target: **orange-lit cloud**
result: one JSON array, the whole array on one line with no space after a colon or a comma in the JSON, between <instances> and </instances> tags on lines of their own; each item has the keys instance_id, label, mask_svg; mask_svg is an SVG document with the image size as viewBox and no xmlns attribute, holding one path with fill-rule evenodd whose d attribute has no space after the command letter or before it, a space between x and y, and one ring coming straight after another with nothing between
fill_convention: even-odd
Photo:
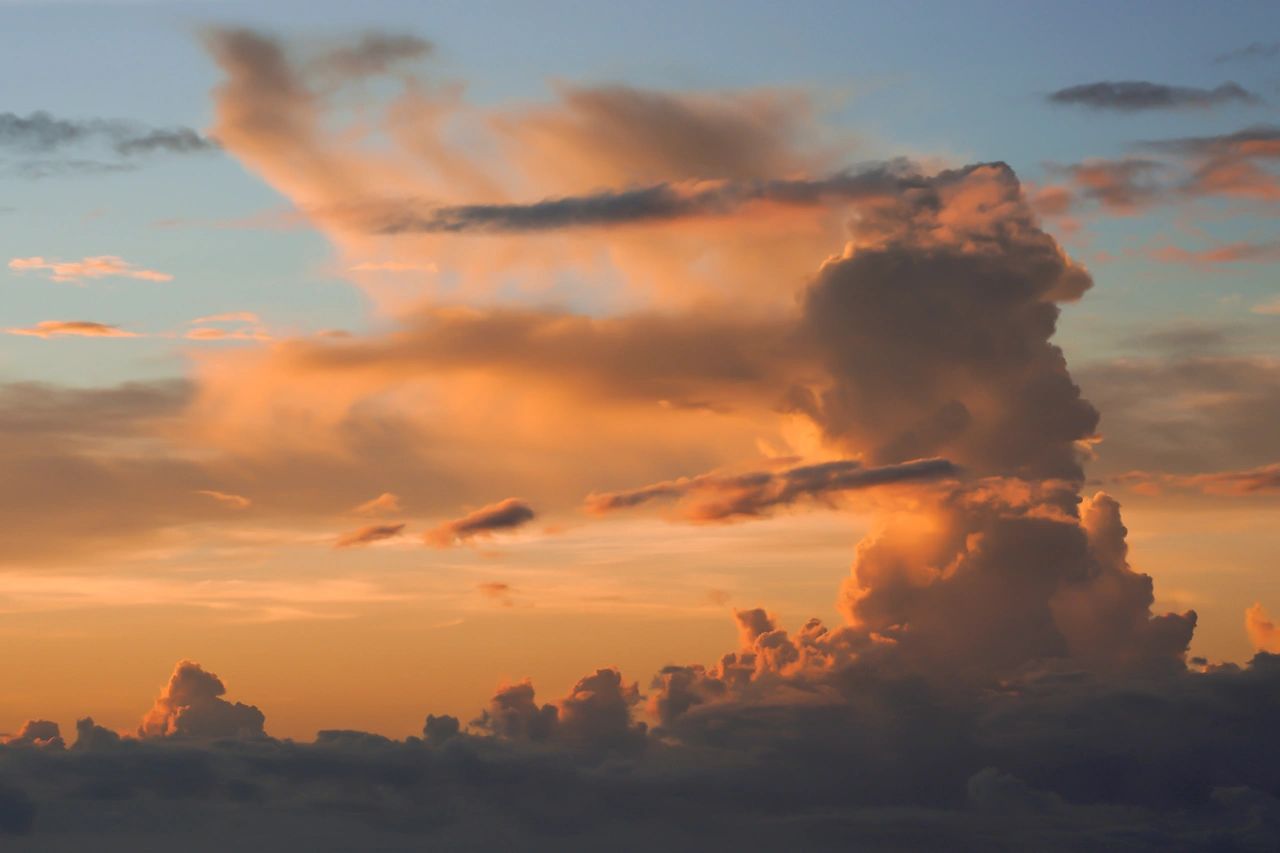
<instances>
[{"instance_id":1,"label":"orange-lit cloud","mask_svg":"<svg viewBox=\"0 0 1280 853\"><path fill-rule=\"evenodd\" d=\"M723 521L767 515L778 507L785 507L803 499L832 500L843 493L899 483L921 482L953 477L959 473L957 467L945 459L927 459L877 467L865 467L858 461L842 460L795 467L778 472L764 471L721 475L709 474L658 483L627 491L591 494L586 498L586 509L596 515L662 500L679 500L681 517L696 522Z\"/></svg>"},{"instance_id":2,"label":"orange-lit cloud","mask_svg":"<svg viewBox=\"0 0 1280 853\"><path fill-rule=\"evenodd\" d=\"M1164 489L1194 489L1210 495L1231 496L1271 495L1280 494L1280 462L1245 470L1225 471L1186 475L1179 475L1155 472L1133 471L1120 475L1116 479L1143 494L1154 495L1160 494Z\"/></svg>"},{"instance_id":3,"label":"orange-lit cloud","mask_svg":"<svg viewBox=\"0 0 1280 853\"><path fill-rule=\"evenodd\" d=\"M43 272L51 281L70 282L107 277L128 278L157 282L167 282L173 279L172 275L136 266L116 256L99 256L87 257L78 261L56 261L37 256L22 258L15 258L9 261L9 268L17 272Z\"/></svg>"},{"instance_id":4,"label":"orange-lit cloud","mask_svg":"<svg viewBox=\"0 0 1280 853\"><path fill-rule=\"evenodd\" d=\"M402 509L399 496L390 492L383 492L374 498L359 504L351 510L353 514L362 515L377 515L383 513L398 513Z\"/></svg>"},{"instance_id":5,"label":"orange-lit cloud","mask_svg":"<svg viewBox=\"0 0 1280 853\"><path fill-rule=\"evenodd\" d=\"M1260 603L1256 602L1245 611L1245 626L1250 641L1256 650L1280 655L1280 628L1272 621L1270 616Z\"/></svg>"},{"instance_id":6,"label":"orange-lit cloud","mask_svg":"<svg viewBox=\"0 0 1280 853\"><path fill-rule=\"evenodd\" d=\"M199 494L207 496L224 505L237 509L248 509L252 504L252 500L241 495L233 494L212 490L203 489L196 492Z\"/></svg>"},{"instance_id":7,"label":"orange-lit cloud","mask_svg":"<svg viewBox=\"0 0 1280 853\"><path fill-rule=\"evenodd\" d=\"M32 326L26 327L15 327L4 329L8 334L43 338L58 337L94 337L127 338L140 337L137 333L124 330L117 326L88 321L41 321Z\"/></svg>"},{"instance_id":8,"label":"orange-lit cloud","mask_svg":"<svg viewBox=\"0 0 1280 853\"><path fill-rule=\"evenodd\" d=\"M236 311L204 316L192 320L190 325L197 325L227 323L260 324L262 319L256 313L247 311Z\"/></svg>"},{"instance_id":9,"label":"orange-lit cloud","mask_svg":"<svg viewBox=\"0 0 1280 853\"><path fill-rule=\"evenodd\" d=\"M264 715L255 707L237 702L233 704L221 698L226 690L221 680L193 661L185 660L177 664L169 680L139 725L138 736L146 738L169 737L211 738L263 736Z\"/></svg>"},{"instance_id":10,"label":"orange-lit cloud","mask_svg":"<svg viewBox=\"0 0 1280 853\"><path fill-rule=\"evenodd\" d=\"M513 592L512 586L506 582L484 582L477 585L477 589L483 597L509 608L514 603L511 597Z\"/></svg>"},{"instance_id":11,"label":"orange-lit cloud","mask_svg":"<svg viewBox=\"0 0 1280 853\"><path fill-rule=\"evenodd\" d=\"M339 549L363 546L397 537L401 535L406 527L405 523L369 525L341 535L336 541L334 547Z\"/></svg>"},{"instance_id":12,"label":"orange-lit cloud","mask_svg":"<svg viewBox=\"0 0 1280 853\"><path fill-rule=\"evenodd\" d=\"M508 498L496 503L482 507L460 518L443 523L424 534L424 541L435 547L444 548L478 539L490 538L496 534L517 529L534 520L535 512L528 504L518 498Z\"/></svg>"}]
</instances>

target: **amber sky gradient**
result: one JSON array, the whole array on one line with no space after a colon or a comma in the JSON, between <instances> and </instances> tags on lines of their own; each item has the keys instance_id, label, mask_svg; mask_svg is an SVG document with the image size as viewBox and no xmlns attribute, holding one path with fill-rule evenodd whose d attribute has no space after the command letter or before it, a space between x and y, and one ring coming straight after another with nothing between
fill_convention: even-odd
<instances>
[{"instance_id":1,"label":"amber sky gradient","mask_svg":"<svg viewBox=\"0 0 1280 853\"><path fill-rule=\"evenodd\" d=\"M1214 92L1220 67L1205 59L1189 91L1028 92L1003 115L1047 110L1070 136L1071 110L1114 124L1150 108L1175 119L1132 118L1123 147L1082 132L1078 149L1011 155L850 121L846 104L885 90L920 99L919 84L889 75L724 86L714 74L664 86L547 75L545 88L498 97L483 79L472 89L457 55L428 19L420 29L367 27L367 36L203 21L170 36L201 65L173 115L89 116L83 103L0 114L6 180L28 194L0 219L36 222L5 237L0 402L0 636L0 730L37 718L133 732L177 660L199 661L264 712L269 733L307 741L320 729L353 728L399 737L420 731L425 710L472 719L498 685L531 677L545 700L564 695L583 673L614 665L643 688L664 665L712 661L739 642L733 612L761 606L796 631L812 616L879 639L943 606L880 590L887 574L850 579L850 563L918 561L948 578L956 537L996 536L986 514L1061 518L1081 536L1125 522L1117 556L1087 558L1115 570L1114 589L1025 598L1049 609L1080 660L1131 646L1131 660L1182 654L1185 611L1197 613L1190 654L1220 663L1275 650L1280 442L1280 314L1275 309L1276 91L1243 77L1250 97ZM167 191L107 230L131 186L168 179ZM992 620L1005 592L972 590L962 597L974 620ZM911 651L904 666L934 667L946 641ZM216 168L246 190L209 189L199 170ZM882 282L846 297L843 279ZM1155 579L1148 598L1129 567Z\"/></svg>"}]
</instances>

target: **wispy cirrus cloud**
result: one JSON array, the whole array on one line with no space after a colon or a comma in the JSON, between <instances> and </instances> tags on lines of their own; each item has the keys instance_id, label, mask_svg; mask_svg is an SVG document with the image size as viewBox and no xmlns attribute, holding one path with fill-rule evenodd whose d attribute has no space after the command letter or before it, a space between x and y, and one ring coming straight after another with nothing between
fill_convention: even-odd
<instances>
[{"instance_id":1,"label":"wispy cirrus cloud","mask_svg":"<svg viewBox=\"0 0 1280 853\"><path fill-rule=\"evenodd\" d=\"M1195 490L1207 495L1242 497L1280 495L1280 462L1250 469L1221 471L1184 475L1145 471L1132 471L1118 476L1116 480L1143 494L1155 495L1169 489Z\"/></svg>"},{"instance_id":2,"label":"wispy cirrus cloud","mask_svg":"<svg viewBox=\"0 0 1280 853\"><path fill-rule=\"evenodd\" d=\"M248 509L252 504L251 499L241 495L209 489L196 490L197 494L206 496L222 504L235 509Z\"/></svg>"},{"instance_id":3,"label":"wispy cirrus cloud","mask_svg":"<svg viewBox=\"0 0 1280 853\"><path fill-rule=\"evenodd\" d=\"M50 280L60 282L77 282L87 279L112 278L125 278L156 282L167 282L173 280L173 276L167 273L138 266L117 256L104 255L86 257L77 261L59 261L36 256L14 258L9 261L8 268L18 273L42 273Z\"/></svg>"},{"instance_id":4,"label":"wispy cirrus cloud","mask_svg":"<svg viewBox=\"0 0 1280 853\"><path fill-rule=\"evenodd\" d=\"M118 326L89 321L41 321L31 326L23 327L11 327L4 330L7 334L42 338L63 337L130 338L141 337L138 333L127 331Z\"/></svg>"}]
</instances>

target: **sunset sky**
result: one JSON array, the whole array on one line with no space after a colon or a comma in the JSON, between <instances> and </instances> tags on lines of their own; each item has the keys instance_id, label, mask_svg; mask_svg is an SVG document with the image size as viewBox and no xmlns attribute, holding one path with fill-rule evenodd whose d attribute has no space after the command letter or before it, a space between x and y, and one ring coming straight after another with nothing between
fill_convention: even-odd
<instances>
[{"instance_id":1,"label":"sunset sky","mask_svg":"<svg viewBox=\"0 0 1280 853\"><path fill-rule=\"evenodd\" d=\"M623 756L646 737L663 745L662 767L712 764L687 719L836 700L850 670L973 687L1077 670L1107 679L1168 678L1172 697L1199 679L1253 678L1280 643L1280 315L1280 17L1273 3L1233 3L1210 15L1203 3L885 3L281 2L0 2L0 638L0 728L16 745L48 740L34 721L139 739L245 733L309 742L325 729L420 737L426 713L457 718L471 740L539 740L536 718L503 723L527 678L573 749L603 732L583 694L617 696L608 748ZM225 683L227 702L201 692L208 671ZM1078 802L1041 778L1036 795Z\"/></svg>"}]
</instances>

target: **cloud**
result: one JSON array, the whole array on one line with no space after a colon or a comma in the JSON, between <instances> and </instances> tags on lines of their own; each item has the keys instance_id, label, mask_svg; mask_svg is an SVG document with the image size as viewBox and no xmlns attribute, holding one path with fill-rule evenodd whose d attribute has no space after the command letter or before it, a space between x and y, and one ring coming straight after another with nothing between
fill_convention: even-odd
<instances>
[{"instance_id":1,"label":"cloud","mask_svg":"<svg viewBox=\"0 0 1280 853\"><path fill-rule=\"evenodd\" d=\"M1273 622L1261 603L1256 602L1245 611L1245 625L1250 641L1256 650L1272 653L1280 653L1280 628Z\"/></svg>"},{"instance_id":2,"label":"cloud","mask_svg":"<svg viewBox=\"0 0 1280 853\"><path fill-rule=\"evenodd\" d=\"M252 505L252 501L248 498L240 495L222 492L215 490L202 489L195 492L209 497L220 503L235 509L247 509Z\"/></svg>"},{"instance_id":3,"label":"cloud","mask_svg":"<svg viewBox=\"0 0 1280 853\"><path fill-rule=\"evenodd\" d=\"M451 547L456 544L465 543L477 538L488 538L497 533L513 530L523 526L534 519L536 513L528 504L518 498L508 498L496 503L485 506L462 517L444 523L424 534L424 540L429 544L439 548Z\"/></svg>"},{"instance_id":4,"label":"cloud","mask_svg":"<svg viewBox=\"0 0 1280 853\"><path fill-rule=\"evenodd\" d=\"M255 312L237 311L199 317L190 321L191 325L219 324L228 323L261 324L261 318Z\"/></svg>"},{"instance_id":5,"label":"cloud","mask_svg":"<svg viewBox=\"0 0 1280 853\"><path fill-rule=\"evenodd\" d=\"M271 335L260 328L236 329L226 329L211 327L198 327L187 331L183 337L188 340L201 341L269 341L273 339Z\"/></svg>"},{"instance_id":6,"label":"cloud","mask_svg":"<svg viewBox=\"0 0 1280 853\"><path fill-rule=\"evenodd\" d=\"M1202 265L1245 263L1273 263L1280 260L1280 241L1251 242L1245 241L1238 241L1200 250L1188 250L1175 246L1166 246L1151 250L1148 255L1151 259L1164 263Z\"/></svg>"},{"instance_id":7,"label":"cloud","mask_svg":"<svg viewBox=\"0 0 1280 853\"><path fill-rule=\"evenodd\" d=\"M377 515L383 513L399 513L402 509L399 496L390 492L384 492L375 497L354 507L351 512L358 515Z\"/></svg>"},{"instance_id":8,"label":"cloud","mask_svg":"<svg viewBox=\"0 0 1280 853\"><path fill-rule=\"evenodd\" d=\"M1197 351L1198 338L1158 357L1126 358L1087 364L1078 373L1082 385L1106 416L1100 427L1104 440L1096 449L1095 472L1114 475L1137 469L1189 476L1206 471L1249 470L1275 462L1276 446L1270 424L1280 417L1280 364L1268 357Z\"/></svg>"},{"instance_id":9,"label":"cloud","mask_svg":"<svg viewBox=\"0 0 1280 853\"><path fill-rule=\"evenodd\" d=\"M1169 189L1161 179L1168 167L1159 161L1131 157L1114 160L1096 159L1056 169L1070 178L1080 194L1101 204L1104 209L1116 215L1132 215L1142 209L1168 197Z\"/></svg>"},{"instance_id":10,"label":"cloud","mask_svg":"<svg viewBox=\"0 0 1280 853\"><path fill-rule=\"evenodd\" d=\"M832 201L871 201L913 190L927 191L933 183L947 178L928 179L908 171L907 164L897 163L861 171L842 173L818 180L758 180L747 182L699 182L688 188L666 183L632 189L599 192L590 195L549 199L529 204L493 204L419 208L411 202L383 202L333 211L340 216L347 216L373 234L486 232L491 233L519 233L589 227L612 227L706 216L727 216L753 203L816 207Z\"/></svg>"},{"instance_id":11,"label":"cloud","mask_svg":"<svg viewBox=\"0 0 1280 853\"><path fill-rule=\"evenodd\" d=\"M353 272L411 273L438 273L438 266L430 262L418 263L413 263L393 261L365 261L350 266L349 270Z\"/></svg>"},{"instance_id":12,"label":"cloud","mask_svg":"<svg viewBox=\"0 0 1280 853\"><path fill-rule=\"evenodd\" d=\"M432 53L433 47L429 41L413 35L368 32L350 44L332 48L318 56L314 64L323 72L347 78L356 78L386 74L400 63L426 57Z\"/></svg>"},{"instance_id":13,"label":"cloud","mask_svg":"<svg viewBox=\"0 0 1280 853\"><path fill-rule=\"evenodd\" d=\"M1130 112L1164 109L1207 108L1239 102L1249 104L1258 103L1261 98L1233 82L1228 82L1211 89L1160 84L1143 81L1102 81L1093 83L1077 85L1058 90L1045 97L1052 104L1084 106L1091 109Z\"/></svg>"},{"instance_id":14,"label":"cloud","mask_svg":"<svg viewBox=\"0 0 1280 853\"><path fill-rule=\"evenodd\" d=\"M535 700L535 692L531 682L525 681L501 687L478 718L472 722L473 726L489 732L498 737L519 740L541 741L550 738L558 724L558 709L553 705L538 705Z\"/></svg>"},{"instance_id":15,"label":"cloud","mask_svg":"<svg viewBox=\"0 0 1280 853\"><path fill-rule=\"evenodd\" d=\"M509 607L513 605L511 595L513 590L510 584L503 582L484 582L477 585L477 589L482 596L504 606Z\"/></svg>"},{"instance_id":16,"label":"cloud","mask_svg":"<svg viewBox=\"0 0 1280 853\"><path fill-rule=\"evenodd\" d=\"M1195 489L1209 495L1230 496L1260 496L1280 494L1280 462L1246 470L1213 472L1184 475L1138 471L1132 471L1119 475L1116 479L1146 494L1158 494L1164 489Z\"/></svg>"},{"instance_id":17,"label":"cloud","mask_svg":"<svg viewBox=\"0 0 1280 853\"><path fill-rule=\"evenodd\" d=\"M1237 197L1264 201L1274 201L1280 197L1280 183L1266 165L1280 158L1280 128L1272 125L1255 125L1229 134L1146 141L1141 146L1153 151L1181 156L1188 161L1189 174L1179 191L1190 197L1209 196Z\"/></svg>"},{"instance_id":18,"label":"cloud","mask_svg":"<svg viewBox=\"0 0 1280 853\"><path fill-rule=\"evenodd\" d=\"M810 620L793 630L763 607L737 610L738 646L713 660L666 666L645 695L611 666L591 670L559 700L541 703L530 681L504 685L465 732L454 718L429 716L420 739L332 729L308 743L268 739L258 709L225 701L222 681L184 661L144 722L141 739L90 738L67 752L0 746L0 826L31 832L43 847L171 847L197 836L217 845L328 848L775 850L882 849L1274 848L1280 816L1280 767L1257 758L1279 751L1280 659L1261 652L1248 665L1185 665L1197 615L1155 613L1153 579L1131 568L1120 504L1106 493L1084 494L1083 448L1096 441L1099 419L1053 341L1060 305L1083 297L1092 281L1040 227L1012 169L983 163L843 208L819 209L840 221L836 231L815 227L815 243L848 242L804 280L749 247L752 237L792 220L726 222L735 268L765 267L728 283L744 294L765 277L807 283L789 309L754 314L739 300L673 300L660 311L603 317L546 310L422 312L388 335L321 346L308 341L204 361L198 405L183 409L192 392L131 388L99 393L0 388L0 463L10 503L34 503L51 448L74 444L59 496L128 518L102 494L153 500L169 524L190 518L165 484L233 490L248 482L262 512L339 512L385 488L419 506L520 477L510 450L555 461L556 482L648 482L741 459L775 420L807 430L803 443L840 463L765 470L766 500L929 458L964 468L965 478L885 500L838 594L839 625ZM511 197L583 199L596 187L646 186L704 179L737 182L830 171L778 166L801 149L759 122L768 104L610 93L512 118L511 140L550 135L550 152L617 138L616 149L565 166L564 188ZM332 206L448 161L433 145L432 103L405 96L397 152L432 150L406 170L350 153L324 133L325 74L259 34L221 31L210 40L226 75L217 110L228 146L297 200ZM1231 416L1266 398L1270 363L1176 359L1177 377L1146 363L1107 364L1085 383L1127 398L1117 419L1151 448L1156 393L1178 414L1216 407ZM434 531L446 543L529 522L529 506L510 498ZM511 204L461 167L444 204ZM200 451L183 460L145 426L183 412L171 431ZM682 219L688 240L708 252L708 223ZM279 431L276 443L224 428L227 421ZM26 538L30 509L1 506ZM458 461L434 477L422 450ZM610 252L624 249L625 229L603 229ZM525 234L480 242L502 255ZM433 418L402 425L393 414L426 410ZM431 239L403 257L440 257ZM57 521L63 528L87 510L73 503ZM40 464L9 485L34 448ZM1257 431L1251 453L1275 436ZM1222 440L1239 440L1240 418Z\"/></svg>"},{"instance_id":19,"label":"cloud","mask_svg":"<svg viewBox=\"0 0 1280 853\"><path fill-rule=\"evenodd\" d=\"M364 546L376 542L398 537L402 534L406 526L405 522L395 524L389 524L369 525L341 535L337 540L334 547L339 549Z\"/></svg>"},{"instance_id":20,"label":"cloud","mask_svg":"<svg viewBox=\"0 0 1280 853\"><path fill-rule=\"evenodd\" d=\"M721 521L766 515L777 507L788 506L803 499L833 498L840 493L896 483L930 481L956 476L960 470L946 459L924 459L877 467L864 467L859 461L843 460L794 467L780 472L759 471L733 475L708 474L659 483L626 491L591 494L586 501L587 511L599 514L634 507L656 500L681 500L681 516L692 521Z\"/></svg>"},{"instance_id":21,"label":"cloud","mask_svg":"<svg viewBox=\"0 0 1280 853\"><path fill-rule=\"evenodd\" d=\"M1215 57L1214 62L1218 64L1244 60L1265 59L1273 59L1280 55L1280 42L1254 42L1243 47L1222 53Z\"/></svg>"},{"instance_id":22,"label":"cloud","mask_svg":"<svg viewBox=\"0 0 1280 853\"><path fill-rule=\"evenodd\" d=\"M222 681L195 662L184 660L177 663L169 681L139 724L138 736L145 738L178 737L205 738L251 738L264 736L264 715L254 706L228 702L220 697L227 691Z\"/></svg>"},{"instance_id":23,"label":"cloud","mask_svg":"<svg viewBox=\"0 0 1280 853\"><path fill-rule=\"evenodd\" d=\"M128 338L140 337L137 333L126 331L117 326L88 321L41 321L32 326L26 327L12 327L4 330L9 334L45 338L66 336Z\"/></svg>"},{"instance_id":24,"label":"cloud","mask_svg":"<svg viewBox=\"0 0 1280 853\"><path fill-rule=\"evenodd\" d=\"M27 720L17 734L0 738L0 742L10 746L27 746L41 748L61 749L65 747L57 722L42 720Z\"/></svg>"},{"instance_id":25,"label":"cloud","mask_svg":"<svg viewBox=\"0 0 1280 853\"><path fill-rule=\"evenodd\" d=\"M185 153L217 150L217 143L189 128L149 128L140 124L117 119L74 120L55 117L46 112L40 111L23 116L8 112L0 113L0 145L21 151L42 152L89 142L106 142L121 156L158 152Z\"/></svg>"},{"instance_id":26,"label":"cloud","mask_svg":"<svg viewBox=\"0 0 1280 853\"><path fill-rule=\"evenodd\" d=\"M38 256L23 258L15 258L9 261L8 267L18 273L33 272L45 272L51 281L70 282L107 277L129 278L157 282L167 282L173 280L172 275L136 266L116 256L101 256L87 257L79 261L54 261Z\"/></svg>"}]
</instances>

